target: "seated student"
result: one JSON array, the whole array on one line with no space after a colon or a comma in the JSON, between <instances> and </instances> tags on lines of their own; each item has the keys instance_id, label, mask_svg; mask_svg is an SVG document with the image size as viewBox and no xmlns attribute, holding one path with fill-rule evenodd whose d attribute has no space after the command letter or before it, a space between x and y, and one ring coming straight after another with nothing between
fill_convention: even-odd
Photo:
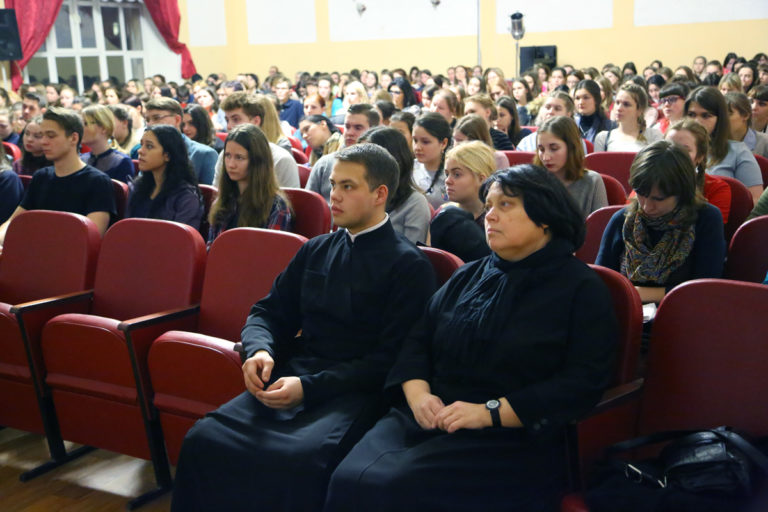
<instances>
[{"instance_id":1,"label":"seated student","mask_svg":"<svg viewBox=\"0 0 768 512\"><path fill-rule=\"evenodd\" d=\"M618 334L611 298L601 279L572 255L584 240L584 226L578 209L561 183L543 169L528 164L494 174L484 196L486 233L492 254L464 266L431 298L422 317L409 334L386 382L386 389L405 394L341 462L331 478L325 512L420 510L462 511L477 510L556 510L567 485L566 426L595 405L609 381Z\"/></svg>"},{"instance_id":2,"label":"seated student","mask_svg":"<svg viewBox=\"0 0 768 512\"><path fill-rule=\"evenodd\" d=\"M486 212L484 203L480 198L480 192L483 182L495 172L496 168L491 147L480 141L472 141L459 144L447 152L445 167L447 196L450 202L442 205L439 211L432 220L430 227L430 245L454 254L466 262L478 259L491 253L486 241L484 220Z\"/></svg>"},{"instance_id":3,"label":"seated student","mask_svg":"<svg viewBox=\"0 0 768 512\"><path fill-rule=\"evenodd\" d=\"M360 143L367 142L379 145L388 151L396 159L400 171L397 190L390 198L387 207L387 211L394 230L404 236L413 243L426 243L431 213L427 199L421 191L417 189L413 181L413 157L405 137L395 128L378 126L367 131L358 139Z\"/></svg>"},{"instance_id":4,"label":"seated student","mask_svg":"<svg viewBox=\"0 0 768 512\"><path fill-rule=\"evenodd\" d=\"M241 335L247 359L242 368L247 391L197 422L185 438L178 463L172 507L172 511L249 510L257 503L263 510L298 511L319 510L325 495L328 479L336 464L379 416L382 403L381 387L402 341L435 288L434 272L425 256L415 246L394 232L385 210L389 193L397 188L398 163L384 149L373 144L357 144L334 153L335 164L331 175L333 223L343 229L308 240L274 283L270 294L253 307Z\"/></svg>"},{"instance_id":5,"label":"seated student","mask_svg":"<svg viewBox=\"0 0 768 512\"><path fill-rule=\"evenodd\" d=\"M558 178L565 186L579 207L584 219L592 212L608 205L607 195L604 183L599 173L585 169L584 164L585 156L582 148L580 134L574 120L564 116L558 116L545 121L536 133L538 145L536 154L534 158L534 164L544 167Z\"/></svg>"},{"instance_id":6,"label":"seated student","mask_svg":"<svg viewBox=\"0 0 768 512\"><path fill-rule=\"evenodd\" d=\"M16 216L26 211L40 209L71 212L86 216L93 221L101 234L105 232L109 224L110 216L116 214L116 209L112 184L108 175L80 161L79 150L83 132L83 126L80 118L75 112L59 107L51 107L44 113L41 128L43 136L42 145L45 156L53 165L39 170L35 173L21 203L6 222L0 226L0 247L4 240L8 225Z\"/></svg>"},{"instance_id":7,"label":"seated student","mask_svg":"<svg viewBox=\"0 0 768 512\"><path fill-rule=\"evenodd\" d=\"M116 144L113 139L114 125L114 117L110 109L103 105L91 105L82 111L84 130L82 143L90 147L91 151L81 156L86 163L106 173L110 178L127 183L132 179L134 172L133 164L130 158L125 154L116 150Z\"/></svg>"},{"instance_id":8,"label":"seated student","mask_svg":"<svg viewBox=\"0 0 768 512\"><path fill-rule=\"evenodd\" d=\"M269 142L278 146L290 154L292 146L285 133L294 133L299 125L294 126L280 120L278 113L279 104L275 96L259 94L250 97L262 107L264 113L259 126L267 138Z\"/></svg>"},{"instance_id":9,"label":"seated student","mask_svg":"<svg viewBox=\"0 0 768 512\"><path fill-rule=\"evenodd\" d=\"M462 117L457 123L453 132L453 140L454 144L459 144L470 141L480 141L486 144L489 148L493 149L493 144L490 134L489 127L485 119L477 114L469 114ZM504 169L509 167L509 162L505 154L499 151L493 151L493 155L496 167L496 169Z\"/></svg>"},{"instance_id":10,"label":"seated student","mask_svg":"<svg viewBox=\"0 0 768 512\"><path fill-rule=\"evenodd\" d=\"M448 89L439 89L433 96L428 110L431 112L436 112L442 115L453 129L459 117L463 117L463 104L456 95Z\"/></svg>"},{"instance_id":11,"label":"seated student","mask_svg":"<svg viewBox=\"0 0 768 512\"><path fill-rule=\"evenodd\" d=\"M496 107L491 98L486 94L478 94L464 99L464 115L477 114L484 118L488 124L493 146L497 150L514 150L515 148L506 133L492 127L492 123L496 119L498 115Z\"/></svg>"},{"instance_id":12,"label":"seated student","mask_svg":"<svg viewBox=\"0 0 768 512\"><path fill-rule=\"evenodd\" d=\"M615 128L616 124L608 118L602 107L600 89L597 83L593 80L582 80L576 85L574 93L574 100L576 113L574 117L579 129L582 138L594 143L598 133Z\"/></svg>"},{"instance_id":13,"label":"seated student","mask_svg":"<svg viewBox=\"0 0 768 512\"><path fill-rule=\"evenodd\" d=\"M250 95L240 90L228 96L221 104L221 108L224 112L228 130L232 130L239 125L249 123L261 128L266 115L264 104L257 98L264 95ZM298 170L297 165L290 152L275 144L270 141L269 146L272 154L275 176L280 187L292 187L296 188L300 186ZM224 166L223 155L219 154L215 167L215 176L214 183L218 183Z\"/></svg>"},{"instance_id":14,"label":"seated student","mask_svg":"<svg viewBox=\"0 0 768 512\"><path fill-rule=\"evenodd\" d=\"M618 91L614 104L614 110L618 126L613 129L600 132L594 139L594 151L621 151L636 152L647 145L663 138L662 133L654 128L647 128L644 113L648 106L648 100L645 90L640 86L632 82L626 82Z\"/></svg>"},{"instance_id":15,"label":"seated student","mask_svg":"<svg viewBox=\"0 0 768 512\"><path fill-rule=\"evenodd\" d=\"M134 119L135 111L132 107L125 105L110 105L109 108L113 115L114 119L114 126L113 137L117 147L116 149L129 156L133 148L140 145L141 129L134 129Z\"/></svg>"},{"instance_id":16,"label":"seated student","mask_svg":"<svg viewBox=\"0 0 768 512\"><path fill-rule=\"evenodd\" d=\"M417 96L408 80L402 77L396 77L389 85L387 90L390 94L397 109L408 112L416 116L420 115L421 109Z\"/></svg>"},{"instance_id":17,"label":"seated student","mask_svg":"<svg viewBox=\"0 0 768 512\"><path fill-rule=\"evenodd\" d=\"M189 160L192 164L198 183L211 185L213 181L217 157L216 151L212 148L194 141L182 133L182 138L186 146ZM171 98L161 97L156 97L146 103L145 116L147 127L159 125L170 125L180 130L183 117L183 112L179 103Z\"/></svg>"},{"instance_id":18,"label":"seated student","mask_svg":"<svg viewBox=\"0 0 768 512\"><path fill-rule=\"evenodd\" d=\"M20 134L14 130L11 120L11 112L7 104L0 108L0 140L3 142L7 142L15 145L20 148L22 144Z\"/></svg>"},{"instance_id":19,"label":"seated student","mask_svg":"<svg viewBox=\"0 0 768 512\"><path fill-rule=\"evenodd\" d=\"M394 113L390 119L390 126L402 134L405 138L412 153L413 153L413 128L416 118L414 115L408 112L399 111Z\"/></svg>"},{"instance_id":20,"label":"seated student","mask_svg":"<svg viewBox=\"0 0 768 512\"><path fill-rule=\"evenodd\" d=\"M224 148L224 143L216 134L214 130L214 126L207 112L200 105L194 104L188 104L183 110L183 115L181 128L183 133L193 141L211 147L219 154Z\"/></svg>"},{"instance_id":21,"label":"seated student","mask_svg":"<svg viewBox=\"0 0 768 512\"><path fill-rule=\"evenodd\" d=\"M222 173L217 185L219 194L211 208L210 217L210 230L208 242L212 243L223 231L237 227L251 227L289 231L293 224L290 202L278 186L275 178L271 153L267 139L259 128L251 124L245 124L237 127L228 134L224 151L224 164L226 172Z\"/></svg>"},{"instance_id":22,"label":"seated student","mask_svg":"<svg viewBox=\"0 0 768 512\"><path fill-rule=\"evenodd\" d=\"M519 110L514 100L509 96L500 96L496 101L497 115L495 126L499 131L506 133L513 145L517 145L522 139L531 133L531 130L522 127L519 115Z\"/></svg>"},{"instance_id":23,"label":"seated student","mask_svg":"<svg viewBox=\"0 0 768 512\"><path fill-rule=\"evenodd\" d=\"M728 108L723 95L715 89L707 86L700 86L690 93L684 104L684 112L685 116L703 125L709 134L710 138L709 153L707 172L714 175L725 176L737 179L748 188L753 197L753 201L757 202L763 190L763 183L761 171L753 155L744 143L730 139L730 124Z\"/></svg>"},{"instance_id":24,"label":"seated student","mask_svg":"<svg viewBox=\"0 0 768 512\"><path fill-rule=\"evenodd\" d=\"M683 119L684 115L684 103L686 98L690 91L689 87L682 83L674 82L666 84L662 87L659 93L659 102L663 116L653 127L657 128L662 134L665 134L669 126Z\"/></svg>"},{"instance_id":25,"label":"seated student","mask_svg":"<svg viewBox=\"0 0 768 512\"><path fill-rule=\"evenodd\" d=\"M761 85L754 88L749 92L748 97L750 98L752 110L752 126L756 132L764 133L768 133L768 85Z\"/></svg>"},{"instance_id":26,"label":"seated student","mask_svg":"<svg viewBox=\"0 0 768 512\"><path fill-rule=\"evenodd\" d=\"M450 126L443 116L432 112L428 112L418 117L414 123L413 134L413 143L415 159L414 168L414 182L424 193L432 207L436 209L448 199L445 188L445 175L444 171L445 153L451 146L452 135Z\"/></svg>"},{"instance_id":27,"label":"seated student","mask_svg":"<svg viewBox=\"0 0 768 512\"><path fill-rule=\"evenodd\" d=\"M540 126L549 119L558 116L574 117L575 106L573 100L570 95L562 91L556 90L546 95L544 102L538 113L536 120L536 126ZM522 139L516 149L519 151L536 152L537 146L536 133L534 132ZM582 147L586 155L586 145L582 140Z\"/></svg>"},{"instance_id":28,"label":"seated student","mask_svg":"<svg viewBox=\"0 0 768 512\"><path fill-rule=\"evenodd\" d=\"M370 128L379 125L379 115L371 104L363 103L350 106L345 117L343 138L345 147L349 147L357 143L360 136ZM311 173L305 187L308 190L316 192L322 196L330 203L330 194L332 189L329 178L335 163L335 158L333 153L322 157L313 165Z\"/></svg>"},{"instance_id":29,"label":"seated student","mask_svg":"<svg viewBox=\"0 0 768 512\"><path fill-rule=\"evenodd\" d=\"M339 149L343 141L343 136L337 127L327 118L323 115L309 115L303 119L299 124L299 129L303 138L312 149L309 162L311 167L323 156L333 153Z\"/></svg>"},{"instance_id":30,"label":"seated student","mask_svg":"<svg viewBox=\"0 0 768 512\"><path fill-rule=\"evenodd\" d=\"M165 125L148 126L142 137L139 152L139 170L142 174L132 184L125 218L137 217L168 220L187 224L194 228L199 229L203 213L203 204L196 177L188 159L181 133L175 128Z\"/></svg>"},{"instance_id":31,"label":"seated student","mask_svg":"<svg viewBox=\"0 0 768 512\"><path fill-rule=\"evenodd\" d=\"M729 92L724 95L728 107L731 137L730 139L744 143L752 153L758 155L768 158L768 134L756 132L751 126L751 121L752 113L749 99L744 93Z\"/></svg>"},{"instance_id":32,"label":"seated student","mask_svg":"<svg viewBox=\"0 0 768 512\"><path fill-rule=\"evenodd\" d=\"M342 105L334 110L334 116L342 116L346 115L348 108L353 105L360 104L367 104L371 102L363 84L358 81L353 81L345 85L344 90ZM336 101L340 101L338 98Z\"/></svg>"},{"instance_id":33,"label":"seated student","mask_svg":"<svg viewBox=\"0 0 768 512\"><path fill-rule=\"evenodd\" d=\"M32 175L38 170L53 165L51 161L47 159L44 153L42 144L43 140L43 135L41 125L43 121L42 116L36 116L28 121L22 135L22 143L21 148L22 154L22 158L12 163L13 171L20 175Z\"/></svg>"},{"instance_id":34,"label":"seated student","mask_svg":"<svg viewBox=\"0 0 768 512\"><path fill-rule=\"evenodd\" d=\"M4 148L0 143L0 224L4 223L13 213L19 204L24 194L24 188L20 178L12 169L10 163L6 160L6 156Z\"/></svg>"},{"instance_id":35,"label":"seated student","mask_svg":"<svg viewBox=\"0 0 768 512\"><path fill-rule=\"evenodd\" d=\"M687 151L693 162L696 172L697 189L709 203L715 206L720 210L725 225L728 221L732 196L730 187L722 178L707 173L706 169L709 141L709 136L702 125L689 119L684 119L675 124L668 130L665 139L679 145Z\"/></svg>"},{"instance_id":36,"label":"seated student","mask_svg":"<svg viewBox=\"0 0 768 512\"><path fill-rule=\"evenodd\" d=\"M292 99L292 94L291 83L289 79L285 77L279 77L273 84L277 98L279 102L279 120L287 122L292 128L296 128L303 114L303 107L300 101Z\"/></svg>"},{"instance_id":37,"label":"seated student","mask_svg":"<svg viewBox=\"0 0 768 512\"><path fill-rule=\"evenodd\" d=\"M531 120L531 115L527 107L528 103L533 101L534 97L531 91L530 87L525 79L519 78L512 82L511 90L513 98L517 105L518 116L521 126L528 126Z\"/></svg>"},{"instance_id":38,"label":"seated student","mask_svg":"<svg viewBox=\"0 0 768 512\"><path fill-rule=\"evenodd\" d=\"M615 214L609 222L603 235L596 263L622 273L635 285L643 302L660 302L667 292L682 282L700 278L719 278L722 273L726 247L724 238L722 216L717 208L699 199L696 187L696 173L690 157L684 149L667 141L657 141L638 152L630 171L630 185L637 194L630 204Z\"/></svg>"}]
</instances>

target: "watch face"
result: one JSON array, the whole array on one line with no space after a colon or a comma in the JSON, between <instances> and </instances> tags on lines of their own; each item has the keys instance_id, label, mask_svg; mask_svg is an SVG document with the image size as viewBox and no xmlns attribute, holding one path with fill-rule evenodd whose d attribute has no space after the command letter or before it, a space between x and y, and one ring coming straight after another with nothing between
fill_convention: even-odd
<instances>
[{"instance_id":1,"label":"watch face","mask_svg":"<svg viewBox=\"0 0 768 512\"><path fill-rule=\"evenodd\" d=\"M496 409L500 406L500 402L498 400L492 399L493 400L489 400L486 404L486 407L489 409Z\"/></svg>"}]
</instances>

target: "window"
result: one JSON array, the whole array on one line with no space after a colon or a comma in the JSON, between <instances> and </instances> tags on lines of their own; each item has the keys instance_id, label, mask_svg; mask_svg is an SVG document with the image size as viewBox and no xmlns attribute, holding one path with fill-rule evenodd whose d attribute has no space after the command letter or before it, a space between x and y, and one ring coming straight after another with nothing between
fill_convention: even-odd
<instances>
[{"instance_id":1,"label":"window","mask_svg":"<svg viewBox=\"0 0 768 512\"><path fill-rule=\"evenodd\" d=\"M167 47L158 33L142 0L64 0L55 24L43 45L24 69L24 80L28 82L55 83L65 83L80 92L90 89L93 84L110 78L120 83L132 78L143 78L149 63L156 69L167 69L168 59L176 57Z\"/></svg>"}]
</instances>

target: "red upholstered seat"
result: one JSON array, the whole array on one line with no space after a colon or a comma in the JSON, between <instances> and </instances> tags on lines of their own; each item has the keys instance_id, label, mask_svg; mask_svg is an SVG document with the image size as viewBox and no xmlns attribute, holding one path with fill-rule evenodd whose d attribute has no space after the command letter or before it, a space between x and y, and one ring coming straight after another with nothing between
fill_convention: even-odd
<instances>
[{"instance_id":1,"label":"red upholstered seat","mask_svg":"<svg viewBox=\"0 0 768 512\"><path fill-rule=\"evenodd\" d=\"M724 227L725 241L729 243L736 231L746 219L749 215L754 205L752 196L748 189L739 181L733 178L722 176L717 177L726 182L729 186L731 190L731 204L727 222Z\"/></svg>"},{"instance_id":2,"label":"red upholstered seat","mask_svg":"<svg viewBox=\"0 0 768 512\"><path fill-rule=\"evenodd\" d=\"M149 370L154 391L154 404L159 412L170 462L175 465L186 431L201 417L245 390L242 373L240 355L234 351L234 344L240 340L240 333L252 305L268 293L275 278L287 265L306 239L298 235L279 231L250 228L238 228L224 231L212 244L207 263L199 314L189 331L176 330L164 333L153 343L149 353Z\"/></svg>"},{"instance_id":3,"label":"red upholstered seat","mask_svg":"<svg viewBox=\"0 0 768 512\"><path fill-rule=\"evenodd\" d=\"M620 182L616 179L606 174L600 174L601 177L605 186L609 206L624 206L627 201L626 191Z\"/></svg>"},{"instance_id":4,"label":"red upholstered seat","mask_svg":"<svg viewBox=\"0 0 768 512\"><path fill-rule=\"evenodd\" d=\"M14 144L6 141L2 141L2 144L5 151L6 155L10 155L13 161L16 161L22 158L22 153L20 148Z\"/></svg>"},{"instance_id":5,"label":"red upholstered seat","mask_svg":"<svg viewBox=\"0 0 768 512\"><path fill-rule=\"evenodd\" d=\"M302 150L297 149L294 147L291 148L291 153L293 157L297 164L304 165L308 163L308 159L307 157Z\"/></svg>"},{"instance_id":6,"label":"red upholstered seat","mask_svg":"<svg viewBox=\"0 0 768 512\"><path fill-rule=\"evenodd\" d=\"M532 163L535 155L535 152L514 151L506 150L503 152L509 161L509 165L512 166L523 164Z\"/></svg>"},{"instance_id":7,"label":"red upholstered seat","mask_svg":"<svg viewBox=\"0 0 768 512\"><path fill-rule=\"evenodd\" d=\"M763 182L763 189L768 188L768 158L761 155L754 155L754 156L760 168L762 176Z\"/></svg>"},{"instance_id":8,"label":"red upholstered seat","mask_svg":"<svg viewBox=\"0 0 768 512\"><path fill-rule=\"evenodd\" d=\"M297 165L299 173L300 185L301 188L305 188L311 173L311 168L307 165Z\"/></svg>"},{"instance_id":9,"label":"red upholstered seat","mask_svg":"<svg viewBox=\"0 0 768 512\"><path fill-rule=\"evenodd\" d=\"M129 196L129 188L126 183L113 179L111 179L116 206L116 210L117 214L114 220L116 222L124 218Z\"/></svg>"},{"instance_id":10,"label":"red upholstered seat","mask_svg":"<svg viewBox=\"0 0 768 512\"><path fill-rule=\"evenodd\" d=\"M765 280L768 272L768 216L762 216L748 221L739 227L731 240L728 253L724 274L727 279L761 283Z\"/></svg>"},{"instance_id":11,"label":"red upholstered seat","mask_svg":"<svg viewBox=\"0 0 768 512\"><path fill-rule=\"evenodd\" d=\"M194 322L195 304L199 301L206 256L205 244L197 230L179 223L147 219L127 219L117 223L107 231L100 250L92 296L85 314L70 313L56 316L47 323L43 331L42 350L47 372L46 382L51 390L62 435L65 439L134 456L153 460L158 486L164 490L170 487L170 475L157 419L151 411L148 398L152 393L146 365L147 354L152 341L168 330L186 328Z\"/></svg>"},{"instance_id":12,"label":"red upholstered seat","mask_svg":"<svg viewBox=\"0 0 768 512\"><path fill-rule=\"evenodd\" d=\"M606 174L618 180L624 188L627 195L632 191L629 185L629 171L636 154L635 152L595 152L586 155L585 164L585 168L604 174Z\"/></svg>"},{"instance_id":13,"label":"red upholstered seat","mask_svg":"<svg viewBox=\"0 0 768 512\"><path fill-rule=\"evenodd\" d=\"M464 264L462 260L450 252L436 248L424 246L419 246L429 259L435 271L439 286L448 281L454 272Z\"/></svg>"},{"instance_id":14,"label":"red upholstered seat","mask_svg":"<svg viewBox=\"0 0 768 512\"><path fill-rule=\"evenodd\" d=\"M586 220L586 235L584 243L575 253L576 257L588 264L594 263L598 254L604 230L613 215L624 206L615 205L617 206L609 206L601 208L591 213Z\"/></svg>"},{"instance_id":15,"label":"red upholstered seat","mask_svg":"<svg viewBox=\"0 0 768 512\"><path fill-rule=\"evenodd\" d=\"M202 184L198 185L203 199L204 211L202 219L201 218L200 232L204 239L208 239L210 225L209 220L209 214L212 206L218 196L218 190L216 187L209 185Z\"/></svg>"},{"instance_id":16,"label":"red upholstered seat","mask_svg":"<svg viewBox=\"0 0 768 512\"><path fill-rule=\"evenodd\" d=\"M282 188L291 203L294 214L292 232L307 238L312 238L316 236L330 232L331 224L331 218L330 209L327 202L322 196L315 192L308 190L296 188Z\"/></svg>"}]
</instances>

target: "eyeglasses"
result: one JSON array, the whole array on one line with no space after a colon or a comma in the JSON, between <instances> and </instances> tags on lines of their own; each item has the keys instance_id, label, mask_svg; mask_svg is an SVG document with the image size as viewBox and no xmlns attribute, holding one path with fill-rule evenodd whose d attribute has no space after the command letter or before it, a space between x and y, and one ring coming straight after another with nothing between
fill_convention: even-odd
<instances>
[{"instance_id":1,"label":"eyeglasses","mask_svg":"<svg viewBox=\"0 0 768 512\"><path fill-rule=\"evenodd\" d=\"M169 113L165 113L167 114L159 114L145 117L146 123L151 125L159 122L163 119L165 118L174 116L176 114Z\"/></svg>"},{"instance_id":2,"label":"eyeglasses","mask_svg":"<svg viewBox=\"0 0 768 512\"><path fill-rule=\"evenodd\" d=\"M398 95L402 94L402 90L392 89L388 92L392 95Z\"/></svg>"},{"instance_id":3,"label":"eyeglasses","mask_svg":"<svg viewBox=\"0 0 768 512\"><path fill-rule=\"evenodd\" d=\"M682 100L683 98L677 95L670 95L672 96L667 96L659 100L659 103L663 105L666 104L672 104L678 101L678 100Z\"/></svg>"}]
</instances>

